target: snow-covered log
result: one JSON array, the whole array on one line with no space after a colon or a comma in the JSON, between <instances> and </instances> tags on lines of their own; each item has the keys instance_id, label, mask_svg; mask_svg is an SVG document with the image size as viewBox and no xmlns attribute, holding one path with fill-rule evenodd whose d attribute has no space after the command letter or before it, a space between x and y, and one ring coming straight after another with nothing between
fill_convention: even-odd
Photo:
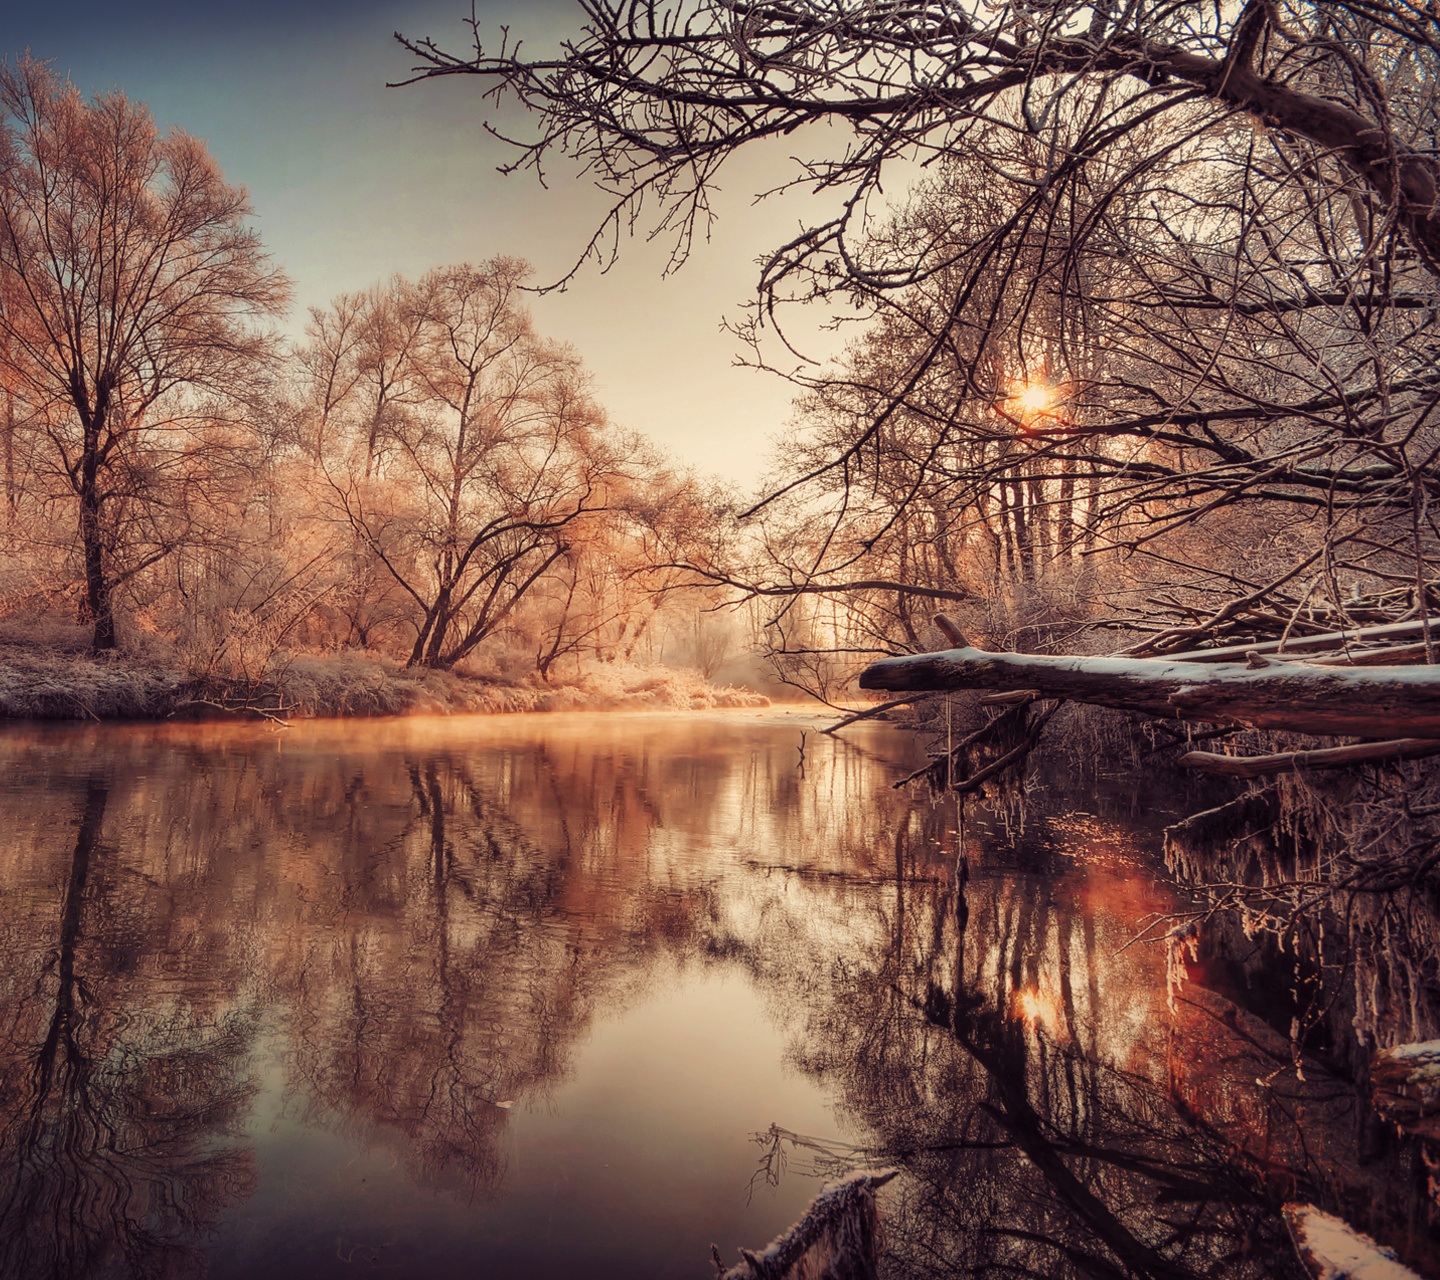
<instances>
[{"instance_id":1,"label":"snow-covered log","mask_svg":"<svg viewBox=\"0 0 1440 1280\"><path fill-rule=\"evenodd\" d=\"M1318 667L1255 656L1247 663L1204 663L1116 657L1060 656L986 652L965 646L947 651L883 659L868 666L859 679L861 688L897 692L1033 688L1046 698L1063 698L1176 719L1313 733L1382 737L1440 738L1440 666L1406 666L1362 668Z\"/></svg>"},{"instance_id":2,"label":"snow-covered log","mask_svg":"<svg viewBox=\"0 0 1440 1280\"><path fill-rule=\"evenodd\" d=\"M741 1250L742 1262L725 1271L716 1245L711 1250L721 1280L797 1280L801 1275L822 1277L826 1280L875 1280L878 1248L875 1192L899 1174L898 1169L860 1170L824 1186L799 1222L760 1251ZM798 1268L803 1259L809 1263L803 1272Z\"/></svg>"},{"instance_id":3,"label":"snow-covered log","mask_svg":"<svg viewBox=\"0 0 1440 1280\"><path fill-rule=\"evenodd\" d=\"M1401 1045L1378 1051L1372 1060L1370 1076L1377 1108L1383 1116L1409 1131L1434 1140L1440 1140L1440 1041L1429 1041Z\"/></svg>"},{"instance_id":4,"label":"snow-covered log","mask_svg":"<svg viewBox=\"0 0 1440 1280\"><path fill-rule=\"evenodd\" d=\"M1374 1240L1350 1227L1340 1219L1306 1204L1292 1203L1284 1206L1283 1213L1297 1252L1308 1274L1316 1280L1420 1280L1418 1274L1398 1261L1393 1251L1377 1244Z\"/></svg>"}]
</instances>

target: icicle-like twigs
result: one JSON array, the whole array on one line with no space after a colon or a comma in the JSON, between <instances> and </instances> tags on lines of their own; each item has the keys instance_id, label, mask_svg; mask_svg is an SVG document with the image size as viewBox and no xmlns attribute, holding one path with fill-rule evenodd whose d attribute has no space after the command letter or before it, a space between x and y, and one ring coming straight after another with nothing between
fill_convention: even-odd
<instances>
[{"instance_id":1,"label":"icicle-like twigs","mask_svg":"<svg viewBox=\"0 0 1440 1280\"><path fill-rule=\"evenodd\" d=\"M969 648L884 659L868 666L858 681L862 688L897 692L1034 688L1047 698L1064 698L1170 718L1302 732L1378 737L1440 737L1440 668L1429 666L1357 668L1321 667L1267 660L1257 669L1243 663L1174 662L1156 659L991 653Z\"/></svg>"},{"instance_id":2,"label":"icicle-like twigs","mask_svg":"<svg viewBox=\"0 0 1440 1280\"><path fill-rule=\"evenodd\" d=\"M1198 962L1199 950L1199 925L1197 921L1191 921L1171 929L1165 936L1167 976L1167 1005L1171 1015L1177 1012L1177 997L1183 989L1187 977L1186 958Z\"/></svg>"},{"instance_id":3,"label":"icicle-like twigs","mask_svg":"<svg viewBox=\"0 0 1440 1280\"><path fill-rule=\"evenodd\" d=\"M1272 786L1249 792L1225 804L1189 816L1164 829L1164 853L1167 870L1194 884L1203 884L1214 879L1217 863L1222 865L1225 852L1240 842L1250 840L1271 828L1281 816L1277 792Z\"/></svg>"},{"instance_id":4,"label":"icicle-like twigs","mask_svg":"<svg viewBox=\"0 0 1440 1280\"><path fill-rule=\"evenodd\" d=\"M759 1251L741 1250L742 1262L725 1271L717 1246L711 1246L720 1280L800 1280L801 1275L826 1280L874 1280L878 1250L875 1192L899 1174L899 1169L859 1170L838 1181L826 1184L809 1206L804 1216L790 1229ZM803 1272L798 1269L803 1260L810 1264Z\"/></svg>"}]
</instances>

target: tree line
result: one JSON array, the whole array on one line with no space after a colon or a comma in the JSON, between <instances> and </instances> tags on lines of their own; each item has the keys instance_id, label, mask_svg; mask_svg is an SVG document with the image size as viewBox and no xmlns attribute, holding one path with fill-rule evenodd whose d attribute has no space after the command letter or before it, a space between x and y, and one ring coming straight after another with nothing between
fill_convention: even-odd
<instances>
[{"instance_id":1,"label":"tree line","mask_svg":"<svg viewBox=\"0 0 1440 1280\"><path fill-rule=\"evenodd\" d=\"M570 664L654 657L668 635L675 656L706 664L696 615L716 593L678 600L679 565L714 532L725 494L670 465L650 444L608 422L576 353L537 334L522 299L527 265L502 256L387 282L311 310L303 341L284 344L275 331L291 287L263 252L244 191L227 183L202 143L177 130L161 135L147 110L115 91L88 102L45 64L25 57L0 73L0 389L3 393L5 612L60 608L85 622L94 651L116 650L124 635L177 638L203 654L258 643L387 650L410 665L450 668L487 646L545 679Z\"/></svg>"},{"instance_id":2,"label":"tree line","mask_svg":"<svg viewBox=\"0 0 1440 1280\"><path fill-rule=\"evenodd\" d=\"M526 59L510 41L457 54L415 39L416 79L472 75L529 107L536 131L517 141L516 169L564 155L617 194L611 230L651 209L681 258L706 219L719 170L745 149L782 135L795 147L794 185L834 204L762 262L753 309L739 327L754 359L796 382L794 439L744 523L730 521L725 497L661 467L643 444L605 426L576 358L535 336L517 300L524 268L503 258L345 297L313 315L304 347L283 367L263 329L285 292L244 225L243 199L209 169L210 231L167 223L180 241L122 289L156 304L86 355L49 316L116 309L73 283L122 288L46 235L47 201L82 187L64 173L63 121L144 116L113 97L88 106L32 63L6 74L6 490L70 503L79 520L47 553L77 562L98 648L114 642L109 600L118 590L137 606L164 564L182 599L207 577L225 538L262 548L254 592L325 593L305 621L355 644L387 643L412 664L453 665L520 631L541 674L582 652L626 652L681 589L759 609L763 643L786 680L833 701L866 658L943 646L929 618L944 607L991 648L1182 652L1208 641L1285 640L1378 622L1429 621L1437 596L1434 212L1437 43L1425 10L1403 3L1302 6L1255 1L1237 10L1055 3L965 15L946 5L857 6L842 0L585 4L586 30L553 58ZM198 216L204 200L181 197L182 143L149 126L150 202ZM794 366L787 316L817 309L854 335L838 359ZM183 274L193 316L163 310L202 231L215 282ZM268 480L246 489L257 450ZM600 228L588 251L619 242Z\"/></svg>"}]
</instances>

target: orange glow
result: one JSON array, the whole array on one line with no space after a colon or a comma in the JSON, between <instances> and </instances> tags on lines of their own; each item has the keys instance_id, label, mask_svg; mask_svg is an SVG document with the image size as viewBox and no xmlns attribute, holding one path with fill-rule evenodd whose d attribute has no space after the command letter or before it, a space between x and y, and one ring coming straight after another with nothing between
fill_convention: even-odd
<instances>
[{"instance_id":1,"label":"orange glow","mask_svg":"<svg viewBox=\"0 0 1440 1280\"><path fill-rule=\"evenodd\" d=\"M1042 412L1050 406L1051 400L1051 392L1049 388L1039 384L1031 384L1013 398L1021 412L1034 414Z\"/></svg>"},{"instance_id":2,"label":"orange glow","mask_svg":"<svg viewBox=\"0 0 1440 1280\"><path fill-rule=\"evenodd\" d=\"M1048 982L1042 977L1039 986L1018 991L1013 996L1012 1015L1025 1021L1032 1029L1039 1026L1053 1039L1060 1040L1064 1024L1060 999Z\"/></svg>"}]
</instances>

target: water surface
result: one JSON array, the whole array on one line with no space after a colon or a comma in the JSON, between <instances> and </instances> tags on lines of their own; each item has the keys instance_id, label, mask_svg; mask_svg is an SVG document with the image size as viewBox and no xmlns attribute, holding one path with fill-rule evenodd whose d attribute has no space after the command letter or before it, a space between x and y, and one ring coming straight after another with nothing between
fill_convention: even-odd
<instances>
[{"instance_id":1,"label":"water surface","mask_svg":"<svg viewBox=\"0 0 1440 1280\"><path fill-rule=\"evenodd\" d=\"M1150 798L1143 819L1061 807L1022 829L907 796L890 785L923 760L911 738L879 725L827 739L812 716L778 711L679 716L491 717L259 727L13 727L2 734L4 854L0 867L0 1276L479 1276L696 1277L713 1275L708 1246L757 1248L799 1216L827 1172L880 1161L906 1168L886 1200L892 1274L1262 1275L1280 1241L1268 1178L1315 1179L1315 1157L1287 1117L1311 1100L1263 1026L1206 989L1203 967L1181 965L1186 987L1168 990L1164 945L1133 940L1177 899L1154 871L1163 803ZM1332 1164L1367 1197L1392 1192L1336 1157Z\"/></svg>"}]
</instances>

